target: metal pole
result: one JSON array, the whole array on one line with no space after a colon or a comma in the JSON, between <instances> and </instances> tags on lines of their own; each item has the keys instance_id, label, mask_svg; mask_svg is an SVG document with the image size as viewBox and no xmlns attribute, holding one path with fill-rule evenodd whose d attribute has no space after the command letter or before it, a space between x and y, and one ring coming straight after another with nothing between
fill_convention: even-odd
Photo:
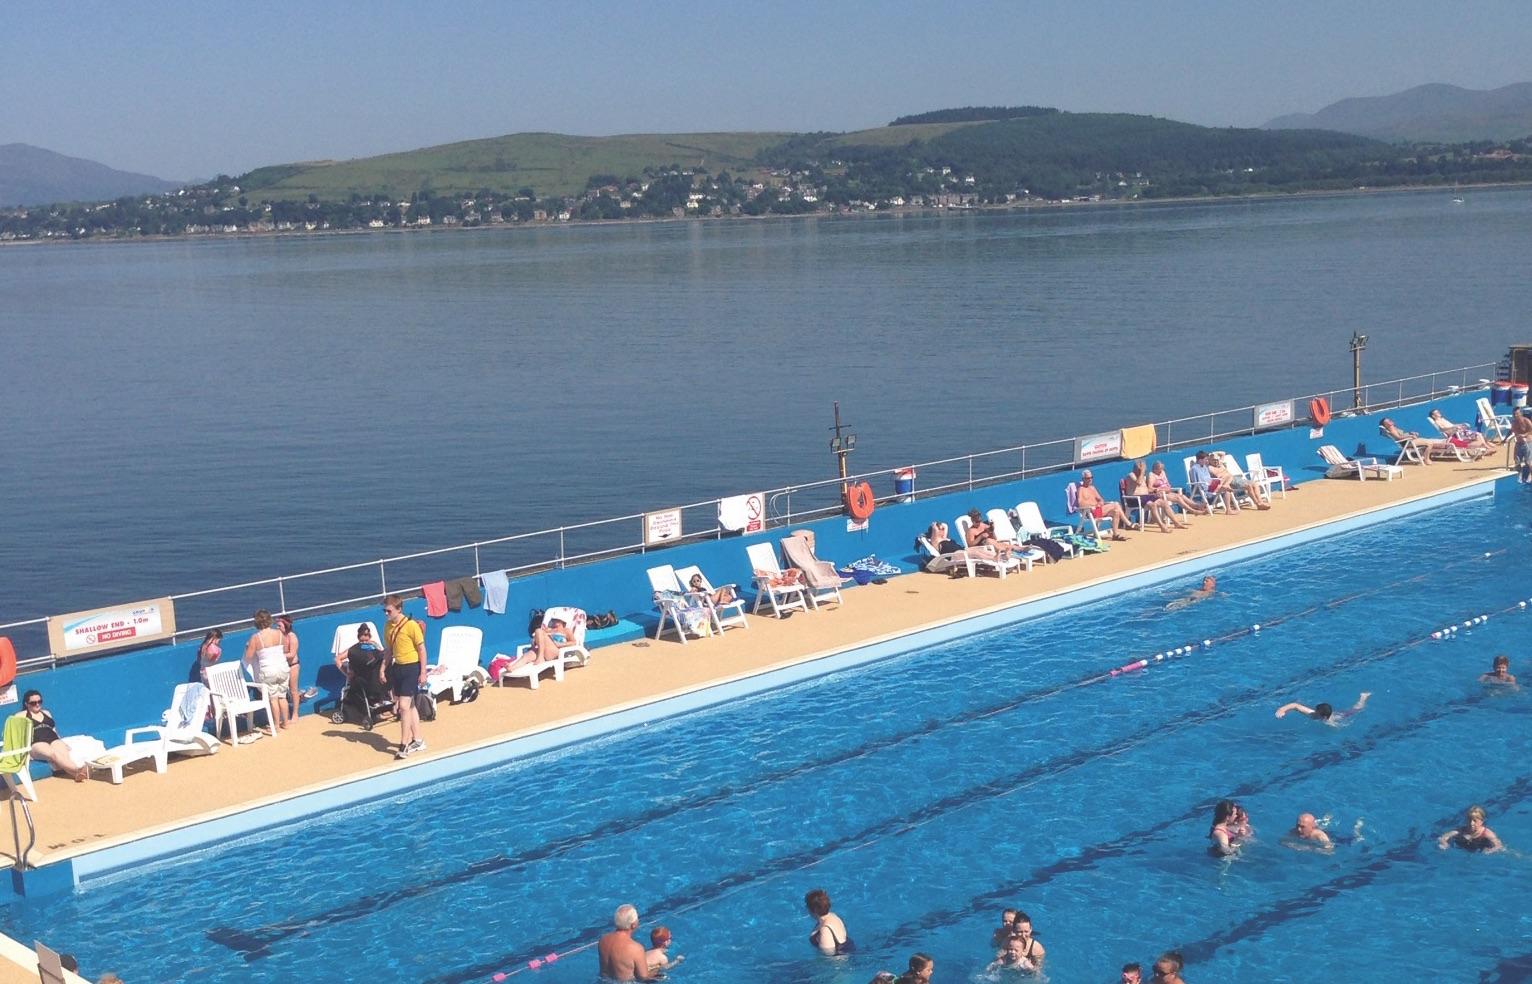
<instances>
[{"instance_id":1,"label":"metal pole","mask_svg":"<svg viewBox=\"0 0 1532 984\"><path fill-rule=\"evenodd\" d=\"M558 566L562 569L565 565L565 556L566 552L565 543L565 528L559 527L559 551Z\"/></svg>"},{"instance_id":2,"label":"metal pole","mask_svg":"<svg viewBox=\"0 0 1532 984\"><path fill-rule=\"evenodd\" d=\"M479 577L482 573L480 562L479 543L474 543L475 577Z\"/></svg>"},{"instance_id":3,"label":"metal pole","mask_svg":"<svg viewBox=\"0 0 1532 984\"><path fill-rule=\"evenodd\" d=\"M279 610L283 612L287 611L285 599L285 590L283 578L279 577L277 582L279 593Z\"/></svg>"},{"instance_id":4,"label":"metal pole","mask_svg":"<svg viewBox=\"0 0 1532 984\"><path fill-rule=\"evenodd\" d=\"M384 562L380 559L379 564L381 593L385 598L388 594L386 580L386 567Z\"/></svg>"}]
</instances>

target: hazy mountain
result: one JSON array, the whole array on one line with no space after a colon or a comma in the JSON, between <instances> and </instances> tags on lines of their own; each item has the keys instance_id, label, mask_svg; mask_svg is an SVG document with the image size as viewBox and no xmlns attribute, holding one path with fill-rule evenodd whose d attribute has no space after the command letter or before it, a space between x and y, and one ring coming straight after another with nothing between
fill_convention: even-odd
<instances>
[{"instance_id":1,"label":"hazy mountain","mask_svg":"<svg viewBox=\"0 0 1532 984\"><path fill-rule=\"evenodd\" d=\"M1312 114L1291 114L1275 118L1263 125L1267 129L1328 129L1386 140L1453 143L1470 141L1518 139L1532 135L1532 83L1519 83L1492 90L1473 90L1440 83L1423 85L1388 96L1343 99Z\"/></svg>"},{"instance_id":2,"label":"hazy mountain","mask_svg":"<svg viewBox=\"0 0 1532 984\"><path fill-rule=\"evenodd\" d=\"M182 183L146 175L117 170L96 162L67 156L23 143L0 144L0 206L33 205L72 201L104 201L123 196L168 191L181 187Z\"/></svg>"}]
</instances>

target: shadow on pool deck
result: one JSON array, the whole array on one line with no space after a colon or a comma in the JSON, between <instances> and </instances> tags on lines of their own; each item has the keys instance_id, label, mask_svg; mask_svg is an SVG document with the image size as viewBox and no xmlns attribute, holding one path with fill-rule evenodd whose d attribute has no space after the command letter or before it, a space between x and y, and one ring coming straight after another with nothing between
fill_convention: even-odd
<instances>
[{"instance_id":1,"label":"shadow on pool deck","mask_svg":"<svg viewBox=\"0 0 1532 984\"><path fill-rule=\"evenodd\" d=\"M482 746L808 660L1050 594L1065 593L1092 583L1219 551L1507 475L1497 464L1438 464L1429 468L1409 467L1398 481L1326 481L1306 483L1268 511L1194 518L1188 531L1134 533L1107 553L1045 566L1006 578L958 579L919 573L845 591L845 605L784 620L751 617L750 628L683 646L672 640L625 643L596 650L589 667L570 671L563 684L547 682L539 690L487 688L476 704L441 707L437 721L422 726L430 750L400 764L391 759L398 726L386 722L371 734L310 713L280 735L203 758L175 759L163 776L139 768L115 788L103 779L81 784L55 779L38 783L39 802L33 806L39 838L30 860L35 866L335 785L352 782Z\"/></svg>"}]
</instances>

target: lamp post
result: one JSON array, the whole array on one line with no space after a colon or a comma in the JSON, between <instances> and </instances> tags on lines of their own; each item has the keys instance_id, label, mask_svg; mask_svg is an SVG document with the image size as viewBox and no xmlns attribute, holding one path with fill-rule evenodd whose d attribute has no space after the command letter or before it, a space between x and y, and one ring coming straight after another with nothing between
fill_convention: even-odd
<instances>
[{"instance_id":1,"label":"lamp post","mask_svg":"<svg viewBox=\"0 0 1532 984\"><path fill-rule=\"evenodd\" d=\"M1350 342L1350 348L1353 358L1354 384L1354 392L1353 409L1360 410L1363 406L1361 386L1361 352L1365 349L1368 339L1367 335L1354 332Z\"/></svg>"}]
</instances>

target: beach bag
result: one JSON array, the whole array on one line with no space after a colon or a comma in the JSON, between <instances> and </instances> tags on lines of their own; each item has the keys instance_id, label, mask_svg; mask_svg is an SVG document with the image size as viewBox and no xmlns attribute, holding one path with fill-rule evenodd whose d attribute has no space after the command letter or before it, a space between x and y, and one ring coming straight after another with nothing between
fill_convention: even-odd
<instances>
[{"instance_id":1,"label":"beach bag","mask_svg":"<svg viewBox=\"0 0 1532 984\"><path fill-rule=\"evenodd\" d=\"M436 720L437 714L436 701L433 695L424 691L415 694L414 701L419 720L428 722Z\"/></svg>"}]
</instances>

